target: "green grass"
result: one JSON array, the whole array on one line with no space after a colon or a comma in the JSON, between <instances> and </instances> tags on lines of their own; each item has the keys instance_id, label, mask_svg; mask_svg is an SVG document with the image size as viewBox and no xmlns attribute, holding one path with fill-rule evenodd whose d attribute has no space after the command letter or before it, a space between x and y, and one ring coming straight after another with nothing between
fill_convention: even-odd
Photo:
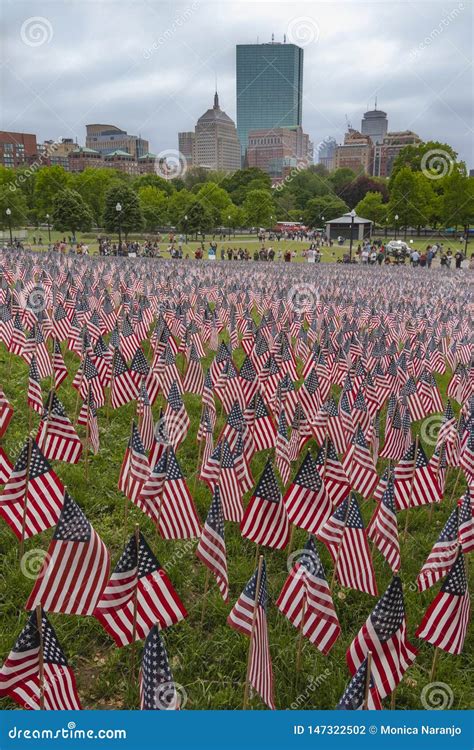
<instances>
[{"instance_id":1,"label":"green grass","mask_svg":"<svg viewBox=\"0 0 474 750\"><path fill-rule=\"evenodd\" d=\"M165 541L159 538L151 521L133 506L129 509L127 530L124 526L124 497L117 487L119 472L128 438L133 407L128 405L112 413L108 424L104 408L99 413L101 447L99 454L89 460L89 477L86 481L83 459L76 466L55 462L54 468L109 548L113 567L136 521L170 577L189 612L189 618L163 633L175 681L184 687L187 695L186 709L241 709L249 640L225 625L230 606L223 603L212 577L207 597L203 598L206 572L195 556L196 541ZM334 599L343 633L327 658L308 642L303 643L301 672L295 673L298 632L277 610L274 603L287 575L287 552L266 550L270 602L268 611L269 637L274 672L276 708L288 708L296 702L300 709L334 709L349 679L344 653L378 600L357 591L335 588ZM119 649L94 618L50 614L50 618L76 677L84 709L139 708L138 677L130 674L130 647ZM420 594L416 591L415 578L464 486L461 481L453 498L455 471L450 470L445 498L440 506L434 507L431 523L429 507L410 510L409 534L403 538L405 512L399 515L402 562L401 576L404 584L410 640L420 648L419 655L395 693L397 709L421 709L421 691L430 680L433 647L413 637L416 628L439 587ZM0 636L0 661L5 658L26 621L24 605L34 582L20 573L17 541L5 522L0 520L1 631ZM10 367L4 346L0 346L0 382L16 411L2 442L7 453L15 460L29 430L26 406L27 366L15 356ZM226 523L226 538L231 606L235 601L255 568L255 544L242 538L236 524ZM472 679L472 642L467 641L462 656L439 653L435 680L447 683L454 693L453 709L466 709L471 704L467 687ZM186 395L184 400L192 421L188 436L177 453L203 521L212 499L207 486L198 481L194 492L197 463L196 433L200 411L200 398ZM79 360L68 351L65 359L71 375L58 391L69 415L74 417L77 393L70 385ZM380 554L375 550L374 563L380 595L385 590L392 574ZM52 529L26 542L25 550L47 549L52 534ZM252 462L253 477L258 480L267 456L260 452ZM329 581L333 567L326 549L318 544ZM374 501L361 501L364 519L367 523L374 509ZM307 534L296 529L293 550L303 547ZM444 395L450 375L437 378ZM16 708L9 699L1 700L0 709ZM253 709L265 708L257 696L250 702ZM314 454L317 447L313 440L308 444ZM203 605L205 609L203 629L200 625ZM317 688L314 681L319 675L323 681ZM44 395L50 383L43 380ZM242 350L238 350L236 360L242 360ZM137 645L137 655L141 654L142 644ZM153 412L158 417L158 403ZM432 446L425 446L431 456Z\"/></svg>"}]
</instances>

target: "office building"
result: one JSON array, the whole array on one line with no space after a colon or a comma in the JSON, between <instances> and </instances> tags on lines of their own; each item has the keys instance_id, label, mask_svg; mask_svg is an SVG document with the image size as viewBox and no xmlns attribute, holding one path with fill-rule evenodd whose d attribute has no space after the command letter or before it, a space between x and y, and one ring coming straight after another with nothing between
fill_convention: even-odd
<instances>
[{"instance_id":1,"label":"office building","mask_svg":"<svg viewBox=\"0 0 474 750\"><path fill-rule=\"evenodd\" d=\"M195 129L193 147L193 155L192 164L212 170L231 172L240 169L240 146L234 121L220 108L218 95L216 91L213 107L209 109L198 119Z\"/></svg>"},{"instance_id":2,"label":"office building","mask_svg":"<svg viewBox=\"0 0 474 750\"><path fill-rule=\"evenodd\" d=\"M11 168L17 168L29 163L37 156L37 143L36 134L32 134L6 131L0 131L0 162L4 167Z\"/></svg>"},{"instance_id":3,"label":"office building","mask_svg":"<svg viewBox=\"0 0 474 750\"><path fill-rule=\"evenodd\" d=\"M248 167L256 167L266 172L274 178L281 178L285 176L294 168L307 168L313 159L310 150L309 136L303 132L301 126L291 128L278 128L258 130L250 130L248 134L247 163Z\"/></svg>"},{"instance_id":4,"label":"office building","mask_svg":"<svg viewBox=\"0 0 474 750\"><path fill-rule=\"evenodd\" d=\"M335 155L335 169L344 168L348 168L357 173L361 172L370 174L372 169L374 147L371 139L368 135L364 135L350 127L344 138L344 144L336 146Z\"/></svg>"},{"instance_id":5,"label":"office building","mask_svg":"<svg viewBox=\"0 0 474 750\"><path fill-rule=\"evenodd\" d=\"M178 132L178 148L180 153L184 158L188 166L193 166L193 155L195 139L195 134L192 130L187 132Z\"/></svg>"},{"instance_id":6,"label":"office building","mask_svg":"<svg viewBox=\"0 0 474 750\"><path fill-rule=\"evenodd\" d=\"M377 109L375 105L375 109L365 112L361 121L361 134L369 136L374 144L381 144L387 133L388 125L387 113Z\"/></svg>"},{"instance_id":7,"label":"office building","mask_svg":"<svg viewBox=\"0 0 474 750\"><path fill-rule=\"evenodd\" d=\"M125 131L113 125L95 124L86 125L86 147L98 151L104 155L120 150L128 153L136 159L145 154L149 151L149 144L147 140L135 135L130 135Z\"/></svg>"},{"instance_id":8,"label":"office building","mask_svg":"<svg viewBox=\"0 0 474 750\"><path fill-rule=\"evenodd\" d=\"M276 128L302 126L303 56L303 49L293 44L271 42L262 44L246 44L236 45L236 76L237 130L241 148L242 160L244 164L248 142L248 135L251 130L269 130Z\"/></svg>"},{"instance_id":9,"label":"office building","mask_svg":"<svg viewBox=\"0 0 474 750\"><path fill-rule=\"evenodd\" d=\"M335 138L331 137L327 137L317 146L318 159L318 163L321 164L330 172L334 171L335 167L335 154L337 146L337 142Z\"/></svg>"}]
</instances>

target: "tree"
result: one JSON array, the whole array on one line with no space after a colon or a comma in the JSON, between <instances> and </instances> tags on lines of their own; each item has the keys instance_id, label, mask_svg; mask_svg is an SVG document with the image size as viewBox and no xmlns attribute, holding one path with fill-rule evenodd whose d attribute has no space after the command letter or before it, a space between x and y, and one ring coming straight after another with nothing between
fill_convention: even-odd
<instances>
[{"instance_id":1,"label":"tree","mask_svg":"<svg viewBox=\"0 0 474 750\"><path fill-rule=\"evenodd\" d=\"M57 194L53 201L51 217L54 228L60 231L70 231L74 237L77 230L85 231L91 228L93 221L93 217L91 212L85 201L76 190L65 189Z\"/></svg>"},{"instance_id":2,"label":"tree","mask_svg":"<svg viewBox=\"0 0 474 750\"><path fill-rule=\"evenodd\" d=\"M140 206L144 219L144 226L146 231L152 232L157 231L158 228L167 224L168 218L168 197L165 192L149 185L139 188L138 195Z\"/></svg>"},{"instance_id":3,"label":"tree","mask_svg":"<svg viewBox=\"0 0 474 750\"><path fill-rule=\"evenodd\" d=\"M207 232L215 226L215 218L213 212L209 206L193 196L187 210L187 219L181 218L178 224L179 228L183 231L197 234L203 232Z\"/></svg>"},{"instance_id":4,"label":"tree","mask_svg":"<svg viewBox=\"0 0 474 750\"><path fill-rule=\"evenodd\" d=\"M381 225L385 222L387 211L387 206L383 201L382 193L379 192L369 191L355 207L356 214L361 217L369 219L376 224Z\"/></svg>"},{"instance_id":5,"label":"tree","mask_svg":"<svg viewBox=\"0 0 474 750\"><path fill-rule=\"evenodd\" d=\"M465 166L461 163L457 163L457 154L452 147L445 143L434 141L429 141L415 145L409 145L402 149L394 161L389 183L390 189L396 176L403 167L409 167L414 171L432 171L438 175L440 169L451 172L454 168L465 172Z\"/></svg>"},{"instance_id":6,"label":"tree","mask_svg":"<svg viewBox=\"0 0 474 750\"><path fill-rule=\"evenodd\" d=\"M343 188L350 182L355 179L356 175L351 169L347 168L339 168L333 172L330 176L330 181L336 194L340 196Z\"/></svg>"},{"instance_id":7,"label":"tree","mask_svg":"<svg viewBox=\"0 0 474 750\"><path fill-rule=\"evenodd\" d=\"M161 176L155 173L148 173L135 177L131 186L137 192L143 187L153 187L163 192L168 195L170 195L175 191L174 180L167 180Z\"/></svg>"},{"instance_id":8,"label":"tree","mask_svg":"<svg viewBox=\"0 0 474 750\"><path fill-rule=\"evenodd\" d=\"M62 167L57 165L42 167L37 171L34 189L34 204L36 213L38 217L45 217L47 213L51 214L55 197L65 189L72 187L73 180L73 176Z\"/></svg>"},{"instance_id":9,"label":"tree","mask_svg":"<svg viewBox=\"0 0 474 750\"><path fill-rule=\"evenodd\" d=\"M466 227L474 224L474 180L455 170L449 176L445 178L443 194L440 203L440 212L443 223L446 228L461 226Z\"/></svg>"},{"instance_id":10,"label":"tree","mask_svg":"<svg viewBox=\"0 0 474 750\"><path fill-rule=\"evenodd\" d=\"M308 169L297 171L293 174L291 172L282 191L274 191L283 194L290 194L294 196L295 204L296 208L303 210L310 199L316 196L328 195L329 193L333 192L331 183L326 175Z\"/></svg>"},{"instance_id":11,"label":"tree","mask_svg":"<svg viewBox=\"0 0 474 750\"><path fill-rule=\"evenodd\" d=\"M429 181L422 173L414 172L408 167L402 167L398 172L392 184L390 195L390 200L387 207L387 214L391 221L398 226L405 228L405 234L407 228L424 226L429 225L433 208L434 193ZM398 214L398 221L394 218Z\"/></svg>"},{"instance_id":12,"label":"tree","mask_svg":"<svg viewBox=\"0 0 474 750\"><path fill-rule=\"evenodd\" d=\"M218 212L222 212L222 210L231 205L231 200L228 193L220 186L213 182L207 182L199 187L197 194L197 199L209 206L213 210L217 209Z\"/></svg>"},{"instance_id":13,"label":"tree","mask_svg":"<svg viewBox=\"0 0 474 750\"><path fill-rule=\"evenodd\" d=\"M251 190L261 189L270 191L271 187L271 179L269 175L256 167L241 169L221 181L221 187L227 191L233 203L237 205L242 205L248 192Z\"/></svg>"},{"instance_id":14,"label":"tree","mask_svg":"<svg viewBox=\"0 0 474 750\"><path fill-rule=\"evenodd\" d=\"M243 227L245 223L245 213L242 207L231 205L222 210L221 215L221 226L228 227L234 230L238 228Z\"/></svg>"},{"instance_id":15,"label":"tree","mask_svg":"<svg viewBox=\"0 0 474 750\"><path fill-rule=\"evenodd\" d=\"M381 193L383 201L387 202L389 198L388 188L385 179L371 177L365 174L357 177L342 185L336 192L348 205L350 209L354 208L365 196L369 192L377 192Z\"/></svg>"},{"instance_id":16,"label":"tree","mask_svg":"<svg viewBox=\"0 0 474 750\"><path fill-rule=\"evenodd\" d=\"M175 192L168 198L168 219L171 225L178 227L183 227L186 232L185 219L184 218L188 211L192 201L195 197L187 189L183 189Z\"/></svg>"},{"instance_id":17,"label":"tree","mask_svg":"<svg viewBox=\"0 0 474 750\"><path fill-rule=\"evenodd\" d=\"M27 225L28 221L28 209L25 198L23 194L13 181L6 181L0 184L0 225L3 229L9 226L14 227L19 227ZM10 216L6 213L9 208Z\"/></svg>"},{"instance_id":18,"label":"tree","mask_svg":"<svg viewBox=\"0 0 474 750\"><path fill-rule=\"evenodd\" d=\"M243 204L243 208L248 226L265 227L269 227L275 218L276 211L272 196L269 191L262 189L248 191Z\"/></svg>"},{"instance_id":19,"label":"tree","mask_svg":"<svg viewBox=\"0 0 474 750\"><path fill-rule=\"evenodd\" d=\"M139 231L143 228L143 216L137 195L132 188L127 185L113 185L107 192L105 198L105 204L103 218L104 228L109 232L118 232L119 226L126 238L130 232ZM121 212L116 209L117 203L121 205Z\"/></svg>"},{"instance_id":20,"label":"tree","mask_svg":"<svg viewBox=\"0 0 474 750\"><path fill-rule=\"evenodd\" d=\"M81 173L74 175L74 187L86 202L90 209L94 218L95 224L100 226L105 208L105 200L107 192L111 186L120 184L115 171L105 168L87 168Z\"/></svg>"},{"instance_id":21,"label":"tree","mask_svg":"<svg viewBox=\"0 0 474 750\"><path fill-rule=\"evenodd\" d=\"M303 215L305 224L311 227L322 227L324 223L340 216L348 211L348 206L344 201L335 195L331 194L326 196L318 196L308 201Z\"/></svg>"}]
</instances>

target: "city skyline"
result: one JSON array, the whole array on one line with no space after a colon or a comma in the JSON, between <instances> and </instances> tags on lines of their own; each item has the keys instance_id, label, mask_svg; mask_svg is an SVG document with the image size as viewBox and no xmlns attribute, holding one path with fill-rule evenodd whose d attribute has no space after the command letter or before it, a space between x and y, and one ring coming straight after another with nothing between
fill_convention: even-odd
<instances>
[{"instance_id":1,"label":"city skyline","mask_svg":"<svg viewBox=\"0 0 474 750\"><path fill-rule=\"evenodd\" d=\"M175 5L134 3L135 14L127 14L127 4L114 3L114 13L110 13L111 3L86 2L63 5L48 1L41 6L44 42L30 36L27 22L36 17L38 7L28 2L8 6L9 39L5 39L2 70L3 112L0 129L36 133L39 140L70 137L82 143L87 122L111 122L149 141L153 152L177 148L177 132L192 130L216 83L228 115L236 122L236 90L235 47L240 44L272 41L283 42L283 38L304 48L303 127L315 145L315 162L318 144L330 135L342 142L346 126L346 115L355 125L378 98L378 107L389 113L391 131L413 129L425 140L438 140L450 143L469 167L473 166L471 121L469 20L472 10L461 3L417 3L410 5L411 23L406 23L406 3L372 5L287 3L272 4L272 19L268 19L268 3L226 5L225 10L216 4L193 2ZM64 32L74 27L74 39Z\"/></svg>"}]
</instances>

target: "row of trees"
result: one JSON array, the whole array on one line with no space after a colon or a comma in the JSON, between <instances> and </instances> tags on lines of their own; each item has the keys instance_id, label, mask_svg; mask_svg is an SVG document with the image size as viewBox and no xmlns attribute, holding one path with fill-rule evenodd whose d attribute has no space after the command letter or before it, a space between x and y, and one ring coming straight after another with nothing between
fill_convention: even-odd
<instances>
[{"instance_id":1,"label":"row of trees","mask_svg":"<svg viewBox=\"0 0 474 750\"><path fill-rule=\"evenodd\" d=\"M416 227L462 227L474 221L473 181L467 175L465 165L457 160L457 155L448 144L431 142L405 148L396 160L390 179L375 178L340 168L331 174L320 164L304 170L296 170L277 188L272 189L270 177L259 169L249 168L227 175L198 168L190 169L181 177L168 181L156 173L133 177L114 170L90 168L81 173L70 173L58 166L12 170L0 166L0 224L4 227L7 222L6 209L10 210L8 221L13 227L46 223L61 231L88 230L95 226L115 233L119 225L124 234L144 230L152 233L165 226L173 226L185 233L207 232L219 226L235 229L239 227L271 227L278 220L302 221L309 226L317 227L351 209L381 226ZM434 152L444 154L443 160L430 166L429 155ZM118 203L122 211L115 210Z\"/></svg>"}]
</instances>

